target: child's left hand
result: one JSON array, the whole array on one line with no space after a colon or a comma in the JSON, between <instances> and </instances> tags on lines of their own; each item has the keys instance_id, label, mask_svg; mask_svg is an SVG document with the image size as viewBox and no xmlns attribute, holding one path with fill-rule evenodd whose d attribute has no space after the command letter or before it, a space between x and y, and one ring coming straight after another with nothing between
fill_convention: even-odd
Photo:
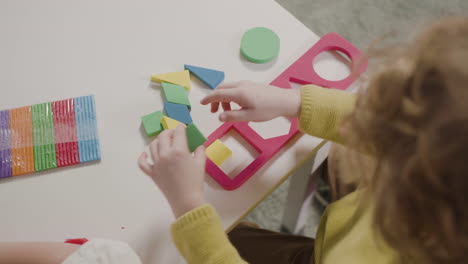
<instances>
[{"instance_id":1,"label":"child's left hand","mask_svg":"<svg viewBox=\"0 0 468 264\"><path fill-rule=\"evenodd\" d=\"M186 134L184 126L180 125L174 130L164 130L150 145L150 151L154 166L148 163L146 152L142 153L138 161L140 169L153 179L153 180L163 193L168 201L176 218L191 210L204 204L205 203L203 190L204 182L206 157L205 150L203 146L198 147L195 151L193 157L188 148Z\"/></svg>"}]
</instances>

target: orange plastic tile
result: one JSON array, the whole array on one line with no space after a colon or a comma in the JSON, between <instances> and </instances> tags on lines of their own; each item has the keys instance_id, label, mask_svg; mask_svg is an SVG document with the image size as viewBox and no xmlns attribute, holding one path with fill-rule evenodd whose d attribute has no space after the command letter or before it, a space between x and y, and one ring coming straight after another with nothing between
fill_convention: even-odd
<instances>
[{"instance_id":1,"label":"orange plastic tile","mask_svg":"<svg viewBox=\"0 0 468 264\"><path fill-rule=\"evenodd\" d=\"M12 164L12 175L14 176L35 172L34 165L33 136L31 106L27 106L10 110L10 118L11 140L12 152L11 150Z\"/></svg>"}]
</instances>

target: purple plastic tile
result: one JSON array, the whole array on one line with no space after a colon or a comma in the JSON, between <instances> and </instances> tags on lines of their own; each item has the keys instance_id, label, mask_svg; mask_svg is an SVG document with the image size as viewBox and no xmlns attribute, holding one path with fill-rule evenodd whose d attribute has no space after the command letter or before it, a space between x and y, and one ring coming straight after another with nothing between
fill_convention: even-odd
<instances>
[{"instance_id":1,"label":"purple plastic tile","mask_svg":"<svg viewBox=\"0 0 468 264\"><path fill-rule=\"evenodd\" d=\"M11 150L10 129L10 125L9 110L4 110L0 112L0 178L3 178L12 176L11 155Z\"/></svg>"}]
</instances>

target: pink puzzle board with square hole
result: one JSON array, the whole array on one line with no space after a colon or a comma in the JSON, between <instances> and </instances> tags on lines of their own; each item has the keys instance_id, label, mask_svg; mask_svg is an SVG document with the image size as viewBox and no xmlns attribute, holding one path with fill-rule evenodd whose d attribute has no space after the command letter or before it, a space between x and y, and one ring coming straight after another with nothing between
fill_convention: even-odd
<instances>
[{"instance_id":1,"label":"pink puzzle board with square hole","mask_svg":"<svg viewBox=\"0 0 468 264\"><path fill-rule=\"evenodd\" d=\"M290 81L302 85L313 84L324 87L343 90L349 87L367 68L367 60L361 51L355 47L348 41L336 33L329 33L324 36L298 59L269 84L286 89L291 89ZM235 176L231 178L222 170L218 166L208 159L206 163L206 171L216 182L226 190L234 190L240 187L271 159L290 140L299 133L297 118L291 119L291 125L288 134L266 139L261 136L245 122L228 122L223 124L215 130L212 134L208 136L207 141L204 145L208 146L214 141L221 138L232 129L245 139L248 143L258 151L258 155L254 160ZM312 66L314 60L317 55L326 51L337 51L341 52L349 58L351 62L351 74L347 77L338 81L332 81L324 79L318 75Z\"/></svg>"}]
</instances>

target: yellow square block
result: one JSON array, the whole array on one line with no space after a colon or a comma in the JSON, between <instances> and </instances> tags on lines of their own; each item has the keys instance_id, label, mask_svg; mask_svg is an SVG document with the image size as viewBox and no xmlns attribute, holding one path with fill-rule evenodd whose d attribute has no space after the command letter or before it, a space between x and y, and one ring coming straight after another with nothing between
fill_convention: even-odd
<instances>
[{"instance_id":1,"label":"yellow square block","mask_svg":"<svg viewBox=\"0 0 468 264\"><path fill-rule=\"evenodd\" d=\"M218 166L219 166L232 156L232 152L221 140L217 139L209 146L207 148L205 152L208 158Z\"/></svg>"},{"instance_id":2,"label":"yellow square block","mask_svg":"<svg viewBox=\"0 0 468 264\"><path fill-rule=\"evenodd\" d=\"M182 124L185 128L185 124L182 123L174 119L170 118L166 116L163 116L161 120L162 125L164 129L175 129L177 126Z\"/></svg>"}]
</instances>

